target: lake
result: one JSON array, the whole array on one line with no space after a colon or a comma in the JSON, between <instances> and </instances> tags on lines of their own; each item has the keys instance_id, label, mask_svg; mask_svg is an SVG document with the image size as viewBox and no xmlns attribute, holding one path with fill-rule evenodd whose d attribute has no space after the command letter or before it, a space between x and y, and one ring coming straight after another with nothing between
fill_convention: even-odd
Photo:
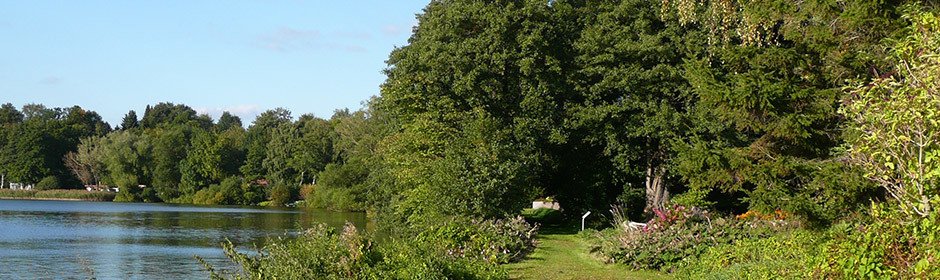
<instances>
[{"instance_id":1,"label":"lake","mask_svg":"<svg viewBox=\"0 0 940 280\"><path fill-rule=\"evenodd\" d=\"M208 207L166 204L63 201L0 200L0 279L85 279L94 277L100 279L207 279L208 275L193 255L199 255L215 266L232 268L218 245L227 238L246 251L263 244L270 238L295 234L301 229L320 222L339 228L348 220L360 227L366 227L366 218L364 213L347 213L289 208L231 207Z\"/></svg>"}]
</instances>

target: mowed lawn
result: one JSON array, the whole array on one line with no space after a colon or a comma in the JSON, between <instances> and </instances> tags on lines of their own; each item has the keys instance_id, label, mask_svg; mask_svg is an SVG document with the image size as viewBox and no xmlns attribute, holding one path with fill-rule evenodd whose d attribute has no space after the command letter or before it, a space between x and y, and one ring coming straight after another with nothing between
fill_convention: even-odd
<instances>
[{"instance_id":1,"label":"mowed lawn","mask_svg":"<svg viewBox=\"0 0 940 280\"><path fill-rule=\"evenodd\" d=\"M537 249L523 261L507 265L511 279L554 279L558 280L573 279L605 280L622 279L672 279L667 274L649 271L633 271L624 266L606 264L594 258L589 254L587 245L583 239L572 233L549 233L539 235Z\"/></svg>"}]
</instances>

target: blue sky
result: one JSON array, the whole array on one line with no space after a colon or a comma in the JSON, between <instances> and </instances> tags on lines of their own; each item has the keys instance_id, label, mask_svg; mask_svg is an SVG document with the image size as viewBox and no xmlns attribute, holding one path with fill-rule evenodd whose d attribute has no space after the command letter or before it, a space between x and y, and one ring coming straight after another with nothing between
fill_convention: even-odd
<instances>
[{"instance_id":1,"label":"blue sky","mask_svg":"<svg viewBox=\"0 0 940 280\"><path fill-rule=\"evenodd\" d=\"M362 101L378 94L388 53L395 47L406 44L416 17L428 0L360 1L249 0L240 1L166 0L115 1L31 0L26 1L2 1L0 8L0 103L10 102L19 107L28 103L42 103L49 107L81 106L98 112L107 121L115 126L130 108L141 116L145 106L159 102L183 103L216 117L225 109L241 116L247 125L259 112L281 106L292 111L295 117L307 112L326 119L338 108L359 108Z\"/></svg>"}]
</instances>

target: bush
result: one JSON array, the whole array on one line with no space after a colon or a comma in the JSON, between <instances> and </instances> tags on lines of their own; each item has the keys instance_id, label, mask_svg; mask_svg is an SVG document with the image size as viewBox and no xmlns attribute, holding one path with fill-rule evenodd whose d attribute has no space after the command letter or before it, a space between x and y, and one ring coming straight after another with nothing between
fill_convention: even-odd
<instances>
[{"instance_id":1,"label":"bush","mask_svg":"<svg viewBox=\"0 0 940 280\"><path fill-rule=\"evenodd\" d=\"M316 185L312 186L306 190L302 190L301 194L305 199L308 205L315 208L335 210L338 211L362 211L366 209L367 182L370 170L366 164L355 162L348 162L344 164L328 164L323 171L319 173Z\"/></svg>"},{"instance_id":2,"label":"bush","mask_svg":"<svg viewBox=\"0 0 940 280\"><path fill-rule=\"evenodd\" d=\"M831 228L832 240L825 245L826 260L820 266L820 277L829 278L860 279L940 279L940 214L933 212L930 216L913 218L897 210L886 210L887 204L873 206L871 216L874 221L869 223L841 224Z\"/></svg>"},{"instance_id":3,"label":"bush","mask_svg":"<svg viewBox=\"0 0 940 280\"><path fill-rule=\"evenodd\" d=\"M293 191L290 187L282 183L278 183L273 185L270 192L269 197L270 204L274 206L283 206L289 203L293 202L294 194L293 196Z\"/></svg>"},{"instance_id":4,"label":"bush","mask_svg":"<svg viewBox=\"0 0 940 280\"><path fill-rule=\"evenodd\" d=\"M560 223L564 220L561 211L547 208L543 208L537 209L527 208L522 211L522 217L524 217L527 222L532 223L537 223L545 225L555 225Z\"/></svg>"},{"instance_id":5,"label":"bush","mask_svg":"<svg viewBox=\"0 0 940 280\"><path fill-rule=\"evenodd\" d=\"M636 269L658 269L670 271L678 267L683 260L701 256L709 247L731 243L738 240L761 238L795 226L793 222L781 220L741 219L732 218L712 217L708 212L678 206L662 211L656 210L656 216L642 229L633 229L620 223L614 228L595 233L591 251L610 263L624 263Z\"/></svg>"},{"instance_id":6,"label":"bush","mask_svg":"<svg viewBox=\"0 0 940 280\"><path fill-rule=\"evenodd\" d=\"M925 218L912 218L899 210L885 210L894 207L887 204L873 206L870 215L861 220L836 224L826 232L799 230L762 239L743 239L710 248L699 257L683 263L676 276L689 279L766 279L771 278L794 279L940 279L940 215L935 213Z\"/></svg>"},{"instance_id":7,"label":"bush","mask_svg":"<svg viewBox=\"0 0 940 280\"><path fill-rule=\"evenodd\" d=\"M49 176L45 177L38 183L35 185L36 190L48 190L57 189L61 188L61 183L59 179L57 177L53 176Z\"/></svg>"},{"instance_id":8,"label":"bush","mask_svg":"<svg viewBox=\"0 0 940 280\"><path fill-rule=\"evenodd\" d=\"M121 186L114 200L114 201L119 202L138 202L142 201L140 194L142 190L136 186L131 186L127 187Z\"/></svg>"},{"instance_id":9,"label":"bush","mask_svg":"<svg viewBox=\"0 0 940 280\"><path fill-rule=\"evenodd\" d=\"M206 188L200 190L192 197L191 202L194 204L219 205L252 205L260 203L263 199L263 191L260 186L253 184L245 184L242 179L238 177L228 177L219 184L214 184Z\"/></svg>"},{"instance_id":10,"label":"bush","mask_svg":"<svg viewBox=\"0 0 940 280\"><path fill-rule=\"evenodd\" d=\"M417 242L432 244L437 244L446 250L448 255L464 258L479 259L492 263L502 264L520 260L535 248L535 236L539 227L530 225L521 216L510 219L480 220L470 220L455 218L443 224L431 225L417 235Z\"/></svg>"},{"instance_id":11,"label":"bush","mask_svg":"<svg viewBox=\"0 0 940 280\"><path fill-rule=\"evenodd\" d=\"M337 211L361 211L366 209L361 202L358 202L356 197L351 190L343 188L332 188L321 185L316 185L311 187L306 195L305 201L308 206L313 208L326 209Z\"/></svg>"},{"instance_id":12,"label":"bush","mask_svg":"<svg viewBox=\"0 0 940 280\"><path fill-rule=\"evenodd\" d=\"M506 271L497 264L475 259L448 255L439 248L430 244L422 243L397 239L389 242L381 248L382 256L382 262L377 265L370 277L374 279L494 279L509 279Z\"/></svg>"},{"instance_id":13,"label":"bush","mask_svg":"<svg viewBox=\"0 0 940 280\"><path fill-rule=\"evenodd\" d=\"M359 233L353 225L347 224L341 233L321 224L306 231L295 240L282 240L266 247L254 256L238 252L230 242L224 244L225 253L230 259L241 267L242 272L218 271L203 261L213 279L222 279L229 277L248 279L503 279L507 276L498 265L477 259L465 258L446 254L432 243L427 243L399 240L389 240L384 247L377 247L371 239Z\"/></svg>"},{"instance_id":14,"label":"bush","mask_svg":"<svg viewBox=\"0 0 940 280\"><path fill-rule=\"evenodd\" d=\"M704 254L697 258L685 261L675 275L680 279L812 279L815 260L824 240L820 232L798 230L793 232L781 234L767 238L738 240L731 244L724 244L709 248Z\"/></svg>"}]
</instances>

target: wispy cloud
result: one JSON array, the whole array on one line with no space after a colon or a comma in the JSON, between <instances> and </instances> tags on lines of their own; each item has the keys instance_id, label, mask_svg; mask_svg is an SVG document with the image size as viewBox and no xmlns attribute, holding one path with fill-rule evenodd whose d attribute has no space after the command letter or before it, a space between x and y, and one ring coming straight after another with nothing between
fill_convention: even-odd
<instances>
[{"instance_id":1,"label":"wispy cloud","mask_svg":"<svg viewBox=\"0 0 940 280\"><path fill-rule=\"evenodd\" d=\"M401 25L389 24L382 27L381 31L384 35L389 36L396 36L401 34L405 32L407 28Z\"/></svg>"},{"instance_id":2,"label":"wispy cloud","mask_svg":"<svg viewBox=\"0 0 940 280\"><path fill-rule=\"evenodd\" d=\"M64 82L64 78L57 76L49 76L42 78L39 82L40 84L45 85L53 86L54 85L58 85Z\"/></svg>"},{"instance_id":3,"label":"wispy cloud","mask_svg":"<svg viewBox=\"0 0 940 280\"><path fill-rule=\"evenodd\" d=\"M346 42L351 39L356 40L366 40L372 37L369 33L349 32L331 32L328 36L324 36L320 31L311 29L299 29L283 27L274 31L258 36L254 43L261 48L278 52L284 52L307 51L317 49L337 50L351 52L362 52L367 49L359 45Z\"/></svg>"},{"instance_id":4,"label":"wispy cloud","mask_svg":"<svg viewBox=\"0 0 940 280\"><path fill-rule=\"evenodd\" d=\"M353 39L360 40L367 40L372 39L372 34L371 34L367 32L347 31L339 31L335 32L331 32L330 35L337 38Z\"/></svg>"},{"instance_id":5,"label":"wispy cloud","mask_svg":"<svg viewBox=\"0 0 940 280\"><path fill-rule=\"evenodd\" d=\"M417 27L419 23L418 19L414 19L409 23L404 23L386 24L381 27L380 31L383 35L391 37L398 37L398 36L411 34L415 27Z\"/></svg>"},{"instance_id":6,"label":"wispy cloud","mask_svg":"<svg viewBox=\"0 0 940 280\"><path fill-rule=\"evenodd\" d=\"M287 28L285 27L269 33L259 36L257 42L262 48L281 52L285 52L293 50L309 48L315 45L316 41L320 36L320 32L316 30L310 30Z\"/></svg>"}]
</instances>

